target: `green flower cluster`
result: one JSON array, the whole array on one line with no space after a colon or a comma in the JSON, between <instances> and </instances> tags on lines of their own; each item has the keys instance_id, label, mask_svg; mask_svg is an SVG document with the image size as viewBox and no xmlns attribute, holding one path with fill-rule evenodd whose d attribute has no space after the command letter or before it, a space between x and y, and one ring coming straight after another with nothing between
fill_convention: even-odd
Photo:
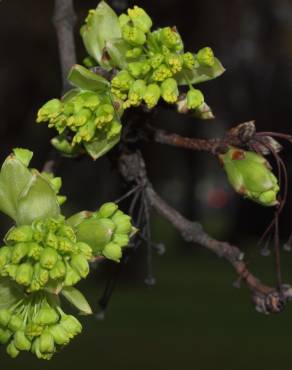
<instances>
[{"instance_id":1,"label":"green flower cluster","mask_svg":"<svg viewBox=\"0 0 292 370\"><path fill-rule=\"evenodd\" d=\"M279 190L278 180L271 170L271 167L267 160L262 156L250 151L246 151L236 148L230 148L227 153L219 157L227 174L229 182L235 190L237 192L245 197L250 199L264 206L274 206L278 204L277 197Z\"/></svg>"},{"instance_id":2,"label":"green flower cluster","mask_svg":"<svg viewBox=\"0 0 292 370\"><path fill-rule=\"evenodd\" d=\"M122 248L128 245L130 237L136 232L136 229L132 226L131 217L122 212L115 203L106 203L101 206L99 210L91 214L89 218L83 219L76 216L76 221L72 220L75 223L77 239L90 245L92 248L94 255L102 255L107 258L114 261L119 262L122 255Z\"/></svg>"},{"instance_id":3,"label":"green flower cluster","mask_svg":"<svg viewBox=\"0 0 292 370\"><path fill-rule=\"evenodd\" d=\"M6 245L0 248L0 275L3 277L8 276L19 284L25 287L27 292L34 292L43 289L51 282L56 282L64 286L73 286L82 278L86 278L89 272L89 266L88 262L92 257L92 250L90 246L82 242L78 242L73 228L66 224L63 217L57 218L50 218L43 220L36 220L30 225L23 225L12 228L5 237L5 241Z\"/></svg>"},{"instance_id":4,"label":"green flower cluster","mask_svg":"<svg viewBox=\"0 0 292 370\"><path fill-rule=\"evenodd\" d=\"M114 96L124 101L123 106L128 109L131 106L138 106L144 101L149 109L155 107L161 97L166 103L173 103L177 102L179 95L177 76L186 74L191 71L196 67L201 66L213 67L215 60L214 55L211 48L207 47L202 49L195 55L189 52L184 52L184 46L180 35L175 27L165 27L151 32L152 21L148 14L141 8L134 6L134 9L128 9L127 14L121 14L119 18L122 38L128 47L125 56L127 63L125 68L118 72L111 82L111 90ZM194 89L189 82L190 89L187 94L187 104L189 109L195 109L204 103L204 97L200 90Z\"/></svg>"},{"instance_id":5,"label":"green flower cluster","mask_svg":"<svg viewBox=\"0 0 292 370\"><path fill-rule=\"evenodd\" d=\"M13 358L17 357L21 351L30 351L40 359L49 360L57 350L63 346L68 344L70 340L82 331L82 325L74 316L65 314L58 304L53 304L50 300L49 294L41 293L35 293L6 308L0 310L0 343L7 346L7 353Z\"/></svg>"},{"instance_id":6,"label":"green flower cluster","mask_svg":"<svg viewBox=\"0 0 292 370\"><path fill-rule=\"evenodd\" d=\"M59 134L66 134L67 139L63 145L63 151L68 154L72 153L79 144L90 143L96 140L101 141L114 141L120 137L121 127L119 119L119 114L114 108L113 103L109 94L104 94L91 91L80 90L76 89L69 92L61 99L53 99L44 104L38 111L37 122L48 122L48 127L53 127L57 130Z\"/></svg>"}]
</instances>

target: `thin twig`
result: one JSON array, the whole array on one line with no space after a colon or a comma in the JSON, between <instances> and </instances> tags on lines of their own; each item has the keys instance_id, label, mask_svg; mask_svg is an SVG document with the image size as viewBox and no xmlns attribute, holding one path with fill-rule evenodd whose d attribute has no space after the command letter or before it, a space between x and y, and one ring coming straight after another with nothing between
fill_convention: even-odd
<instances>
[{"instance_id":1,"label":"thin twig","mask_svg":"<svg viewBox=\"0 0 292 370\"><path fill-rule=\"evenodd\" d=\"M55 0L55 6L53 18L53 22L56 30L58 41L60 61L62 73L62 92L65 93L70 87L70 86L67 80L67 76L70 69L76 62L76 57L74 37L74 28L76 17L73 4L73 0Z\"/></svg>"}]
</instances>

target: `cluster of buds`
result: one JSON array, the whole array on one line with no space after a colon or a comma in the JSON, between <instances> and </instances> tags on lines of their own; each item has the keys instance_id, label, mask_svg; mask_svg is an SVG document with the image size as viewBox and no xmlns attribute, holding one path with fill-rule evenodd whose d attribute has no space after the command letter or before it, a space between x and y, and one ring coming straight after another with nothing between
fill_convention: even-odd
<instances>
[{"instance_id":1,"label":"cluster of buds","mask_svg":"<svg viewBox=\"0 0 292 370\"><path fill-rule=\"evenodd\" d=\"M50 360L56 351L63 346L68 344L70 340L82 331L82 325L74 316L65 314L58 304L51 302L49 294L41 293L34 293L18 301L12 305L0 310L0 343L7 346L7 353L13 358L17 357L21 351L30 351L40 359Z\"/></svg>"},{"instance_id":2,"label":"cluster of buds","mask_svg":"<svg viewBox=\"0 0 292 370\"><path fill-rule=\"evenodd\" d=\"M101 206L99 210L91 214L90 217L85 218L76 215L76 220L70 221L75 223L76 230L76 234L79 240L90 245L95 256L102 255L108 259L119 262L122 256L122 248L128 245L130 237L137 231L132 225L130 216L127 215L122 212L115 203L106 203Z\"/></svg>"},{"instance_id":3,"label":"cluster of buds","mask_svg":"<svg viewBox=\"0 0 292 370\"><path fill-rule=\"evenodd\" d=\"M277 197L279 190L278 180L271 170L271 166L265 158L260 155L250 151L246 151L236 148L230 148L226 153L219 156L221 162L227 174L230 183L236 192L264 206L274 206L278 204Z\"/></svg>"},{"instance_id":4,"label":"cluster of buds","mask_svg":"<svg viewBox=\"0 0 292 370\"><path fill-rule=\"evenodd\" d=\"M207 47L202 49L195 55L189 52L184 52L184 47L180 35L175 27L165 27L151 32L152 21L148 14L140 7L134 6L134 9L127 9L127 14L123 13L119 16L122 38L128 47L125 55L127 62L126 67L119 72L111 81L111 90L114 96L124 101L123 105L125 109L131 106L138 106L144 101L149 109L155 107L159 101L160 97L168 103L176 103L179 96L179 92L177 78L178 75L186 74L199 66L212 67L215 62L214 54L211 48ZM189 83L190 90L187 93L187 105L189 109L196 109L204 103L204 97L201 91L192 87L191 83Z\"/></svg>"},{"instance_id":5,"label":"cluster of buds","mask_svg":"<svg viewBox=\"0 0 292 370\"><path fill-rule=\"evenodd\" d=\"M86 278L89 272L89 265L88 261L92 258L92 250L90 246L83 242L77 242L76 235L72 227L67 224L62 216L58 218L50 218L43 220L36 220L30 225L23 225L14 227L9 231L5 237L5 241L6 245L0 248L0 275L3 277L8 276L19 284L25 287L27 292L35 292L43 289L51 282L55 282L63 286L73 286L82 278Z\"/></svg>"},{"instance_id":6,"label":"cluster of buds","mask_svg":"<svg viewBox=\"0 0 292 370\"><path fill-rule=\"evenodd\" d=\"M66 134L66 139L62 143L56 142L57 148L67 154L73 153L80 144L85 144L97 141L101 142L104 141L113 142L120 137L121 125L119 119L119 114L116 110L109 94L104 94L92 91L80 90L76 89L69 92L61 99L53 99L44 104L38 111L37 122L48 122L48 127L54 127L59 134Z\"/></svg>"}]
</instances>

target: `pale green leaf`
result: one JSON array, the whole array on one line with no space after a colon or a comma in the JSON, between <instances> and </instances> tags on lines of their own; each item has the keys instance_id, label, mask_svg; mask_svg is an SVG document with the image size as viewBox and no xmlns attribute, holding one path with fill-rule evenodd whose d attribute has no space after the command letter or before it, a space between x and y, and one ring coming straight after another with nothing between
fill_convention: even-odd
<instances>
[{"instance_id":1,"label":"pale green leaf","mask_svg":"<svg viewBox=\"0 0 292 370\"><path fill-rule=\"evenodd\" d=\"M20 286L18 285L10 279L8 278L0 278L0 310L3 309L7 308L15 303L21 299L24 298L24 293Z\"/></svg>"},{"instance_id":2,"label":"pale green leaf","mask_svg":"<svg viewBox=\"0 0 292 370\"><path fill-rule=\"evenodd\" d=\"M49 183L38 171L34 170L32 173L32 177L30 183L23 190L18 200L16 220L19 225L24 224L31 224L34 220L39 219L43 219L49 217L56 217L60 215L60 209L55 192Z\"/></svg>"},{"instance_id":3,"label":"pale green leaf","mask_svg":"<svg viewBox=\"0 0 292 370\"><path fill-rule=\"evenodd\" d=\"M73 287L64 287L61 292L62 295L74 306L79 310L81 314L85 315L89 315L92 314L92 310L88 302L82 293L77 289Z\"/></svg>"},{"instance_id":4,"label":"pale green leaf","mask_svg":"<svg viewBox=\"0 0 292 370\"><path fill-rule=\"evenodd\" d=\"M180 85L197 84L203 82L211 80L216 78L223 74L225 70L221 63L220 62L217 58L215 58L215 62L213 66L211 67L203 66L199 66L191 70L184 69L180 72L175 75L175 78L179 86Z\"/></svg>"},{"instance_id":5,"label":"pale green leaf","mask_svg":"<svg viewBox=\"0 0 292 370\"><path fill-rule=\"evenodd\" d=\"M114 147L120 140L120 135L116 135L113 139L109 140L107 138L101 139L86 143L84 143L84 146L89 155L95 160L101 157L102 156Z\"/></svg>"},{"instance_id":6,"label":"pale green leaf","mask_svg":"<svg viewBox=\"0 0 292 370\"><path fill-rule=\"evenodd\" d=\"M73 85L83 90L89 90L98 92L102 92L109 88L110 85L108 81L104 78L103 77L92 72L86 68L80 65L76 64L71 69L68 76L68 81Z\"/></svg>"},{"instance_id":7,"label":"pale green leaf","mask_svg":"<svg viewBox=\"0 0 292 370\"><path fill-rule=\"evenodd\" d=\"M110 63L113 67L117 67L121 69L123 69L127 66L126 53L129 49L129 45L121 38L115 38L117 39L112 39L106 42L105 48L109 55L111 59L110 58Z\"/></svg>"},{"instance_id":8,"label":"pale green leaf","mask_svg":"<svg viewBox=\"0 0 292 370\"><path fill-rule=\"evenodd\" d=\"M104 67L108 66L107 61L103 60L103 50L107 41L111 39L117 38L121 38L121 30L119 22L118 17L111 7L105 2L101 1L95 10L89 15L87 24L82 27L80 32L86 49L89 55L97 61L100 65Z\"/></svg>"}]
</instances>

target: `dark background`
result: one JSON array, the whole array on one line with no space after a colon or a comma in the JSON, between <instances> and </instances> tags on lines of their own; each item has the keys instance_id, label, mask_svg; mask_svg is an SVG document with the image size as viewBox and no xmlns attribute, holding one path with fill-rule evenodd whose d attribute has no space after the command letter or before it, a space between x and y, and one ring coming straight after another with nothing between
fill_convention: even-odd
<instances>
[{"instance_id":1,"label":"dark background","mask_svg":"<svg viewBox=\"0 0 292 370\"><path fill-rule=\"evenodd\" d=\"M249 293L245 287L238 291L231 286L236 277L228 264L200 248L187 245L166 222L154 216L152 220L154 239L165 243L168 251L162 256L154 256L154 269L157 283L152 289L143 284L146 273L146 250L143 246L126 266L122 267L115 292L104 321L98 321L93 317L83 319L84 332L50 362L41 363L27 354L16 360L11 360L0 349L0 369L14 370L22 368L59 370L67 367L73 370L85 367L107 370L120 369L184 369L197 368L201 370L221 369L282 369L290 364L292 313L291 306L278 316L265 317L255 312L250 302ZM245 0L197 1L159 0L153 1L136 1L137 5L143 6L153 18L156 26L176 25L184 40L186 49L195 51L206 45L211 46L227 70L222 78L200 85L217 118L212 121L200 121L161 109L157 115L157 126L191 136L216 137L234 124L255 119L259 131L268 130L291 133L292 67L292 0ZM2 0L0 4L0 153L1 162L14 146L28 147L35 152L34 167L41 168L50 152L49 138L54 134L44 126L35 124L36 111L47 99L60 96L61 85L56 35L51 22L53 0L32 1ZM150 178L161 195L188 217L201 220L205 228L216 237L238 244L248 256L249 266L254 273L266 282L274 284L275 277L272 257L263 258L256 243L272 216L272 211L251 202L240 199L231 190L216 160L208 155L189 152L156 144L147 144L144 148ZM68 215L82 209L95 209L104 201L113 200L125 191L106 157L93 163L88 157L78 162L62 159L56 173L63 177L63 192L69 199L63 210ZM99 299L107 279L112 276L115 266L109 263L92 272L87 283L81 283L97 313ZM88 10L96 6L96 2L76 0L75 4L78 20L76 34L79 62L86 55L77 32ZM291 196L281 219L281 241L287 240L291 227ZM285 281L292 281L292 257L283 251L282 258ZM133 5L132 1L112 0L110 4L118 11ZM291 178L291 150L287 146L283 155ZM9 225L9 220L1 217L2 235Z\"/></svg>"}]
</instances>

